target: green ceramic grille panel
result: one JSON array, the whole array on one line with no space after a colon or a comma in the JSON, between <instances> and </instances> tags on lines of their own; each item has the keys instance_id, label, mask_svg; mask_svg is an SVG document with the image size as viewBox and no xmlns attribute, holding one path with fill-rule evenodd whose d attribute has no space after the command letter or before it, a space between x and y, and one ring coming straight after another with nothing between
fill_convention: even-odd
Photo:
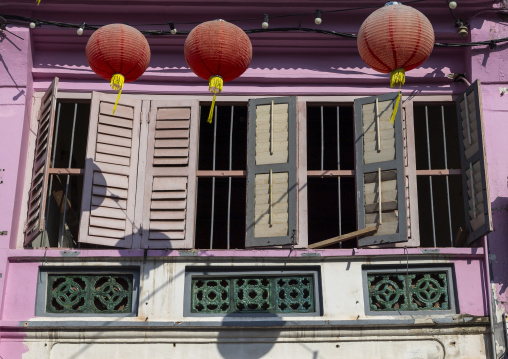
<instances>
[{"instance_id":1,"label":"green ceramic grille panel","mask_svg":"<svg viewBox=\"0 0 508 359\"><path fill-rule=\"evenodd\" d=\"M413 273L409 272L408 274L382 273L369 274L367 276L369 291L369 306L372 311L424 311L432 310L437 311L450 309L448 289L448 277L446 272L417 272Z\"/></svg>"},{"instance_id":2,"label":"green ceramic grille panel","mask_svg":"<svg viewBox=\"0 0 508 359\"><path fill-rule=\"evenodd\" d=\"M203 314L254 313L311 313L315 311L314 278L310 275L303 276L285 276L219 277L215 278L205 277L193 277L192 281L191 312Z\"/></svg>"},{"instance_id":3,"label":"green ceramic grille panel","mask_svg":"<svg viewBox=\"0 0 508 359\"><path fill-rule=\"evenodd\" d=\"M51 313L72 313L76 314L85 313L110 314L130 313L132 309L133 276L129 274L123 275L55 275L49 274L48 280L46 308L46 312Z\"/></svg>"}]
</instances>

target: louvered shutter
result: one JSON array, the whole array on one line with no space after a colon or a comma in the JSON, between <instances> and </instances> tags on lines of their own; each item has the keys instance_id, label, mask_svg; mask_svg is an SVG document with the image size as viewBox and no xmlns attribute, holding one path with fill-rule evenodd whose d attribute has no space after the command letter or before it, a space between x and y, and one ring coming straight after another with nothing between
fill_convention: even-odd
<instances>
[{"instance_id":1,"label":"louvered shutter","mask_svg":"<svg viewBox=\"0 0 508 359\"><path fill-rule=\"evenodd\" d=\"M29 195L28 214L27 218L24 245L26 246L32 242L44 229L48 178L48 168L50 165L50 158L52 150L53 136L58 84L59 79L55 78L41 99L41 106L38 118L38 129L35 150L33 171Z\"/></svg>"},{"instance_id":2,"label":"louvered shutter","mask_svg":"<svg viewBox=\"0 0 508 359\"><path fill-rule=\"evenodd\" d=\"M390 121L398 94L395 93L355 100L356 171L358 224L358 229L377 226L378 230L375 235L359 239L358 246L365 246L408 241L407 234L406 199L403 151L403 138L400 103L393 125Z\"/></svg>"},{"instance_id":3,"label":"louvered shutter","mask_svg":"<svg viewBox=\"0 0 508 359\"><path fill-rule=\"evenodd\" d=\"M151 105L148 135L148 146L147 150L144 188L143 218L142 231L142 248L192 248L193 238L194 215L196 183L197 129L199 109L199 102L195 101L152 101Z\"/></svg>"},{"instance_id":4,"label":"louvered shutter","mask_svg":"<svg viewBox=\"0 0 508 359\"><path fill-rule=\"evenodd\" d=\"M98 93L93 93L91 108L83 190L82 209L79 238L79 242L127 248L131 248L134 236L138 235L134 223L134 219L138 158L141 107L142 101L125 96L121 98L114 116L112 112L116 96Z\"/></svg>"},{"instance_id":5,"label":"louvered shutter","mask_svg":"<svg viewBox=\"0 0 508 359\"><path fill-rule=\"evenodd\" d=\"M480 80L478 80L456 99L461 151L462 177L465 209L466 215L466 225L469 231L468 244L493 230L491 208L488 187L488 176L487 163L485 154L484 128L483 123Z\"/></svg>"},{"instance_id":6,"label":"louvered shutter","mask_svg":"<svg viewBox=\"0 0 508 359\"><path fill-rule=\"evenodd\" d=\"M249 101L248 124L248 144L247 211L246 227L247 225L246 247L252 247L296 244L296 224L297 202L296 175L296 97L288 98L258 99Z\"/></svg>"}]
</instances>

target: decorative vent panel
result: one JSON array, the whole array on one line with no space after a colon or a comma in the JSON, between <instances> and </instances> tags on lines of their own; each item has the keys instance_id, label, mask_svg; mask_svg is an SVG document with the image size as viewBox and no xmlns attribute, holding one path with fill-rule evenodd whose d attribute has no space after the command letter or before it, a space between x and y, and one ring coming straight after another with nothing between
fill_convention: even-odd
<instances>
[{"instance_id":1,"label":"decorative vent panel","mask_svg":"<svg viewBox=\"0 0 508 359\"><path fill-rule=\"evenodd\" d=\"M248 313L252 314L259 313L312 313L316 311L315 304L314 279L313 275L293 276L248 276L226 277L193 277L192 282L191 313L208 314Z\"/></svg>"},{"instance_id":2,"label":"decorative vent panel","mask_svg":"<svg viewBox=\"0 0 508 359\"><path fill-rule=\"evenodd\" d=\"M46 313L93 314L119 314L132 312L133 282L133 274L101 275L82 274L74 275L68 275L48 274L46 308Z\"/></svg>"},{"instance_id":3,"label":"decorative vent panel","mask_svg":"<svg viewBox=\"0 0 508 359\"><path fill-rule=\"evenodd\" d=\"M448 273L445 271L437 271L433 272L427 271L413 272L409 271L408 273L370 273L367 275L369 308L372 311L379 312L402 311L440 311L452 309L449 297L449 292Z\"/></svg>"}]
</instances>

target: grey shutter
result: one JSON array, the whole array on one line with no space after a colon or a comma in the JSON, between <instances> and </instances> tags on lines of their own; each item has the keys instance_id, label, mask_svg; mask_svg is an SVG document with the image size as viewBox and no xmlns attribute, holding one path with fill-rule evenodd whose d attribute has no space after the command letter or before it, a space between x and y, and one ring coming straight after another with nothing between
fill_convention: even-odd
<instances>
[{"instance_id":1,"label":"grey shutter","mask_svg":"<svg viewBox=\"0 0 508 359\"><path fill-rule=\"evenodd\" d=\"M389 122L399 93L394 93L355 100L356 173L357 195L358 229L377 226L379 230L375 235L359 239L358 246L364 246L402 242L407 241L406 197L403 152L403 138L400 103L394 123Z\"/></svg>"},{"instance_id":2,"label":"grey shutter","mask_svg":"<svg viewBox=\"0 0 508 359\"><path fill-rule=\"evenodd\" d=\"M79 241L85 243L97 244L125 248L131 248L134 236L139 234L135 231L134 219L138 158L141 107L142 101L128 97L122 97L113 116L112 111L116 96L97 93L93 93L91 107L82 204L82 216L80 224Z\"/></svg>"},{"instance_id":3,"label":"grey shutter","mask_svg":"<svg viewBox=\"0 0 508 359\"><path fill-rule=\"evenodd\" d=\"M491 208L488 187L488 177L487 164L485 153L484 128L483 123L480 80L477 80L456 100L457 108L459 134L461 151L462 177L465 209L466 215L466 225L469 232L468 244L493 230Z\"/></svg>"},{"instance_id":4,"label":"grey shutter","mask_svg":"<svg viewBox=\"0 0 508 359\"><path fill-rule=\"evenodd\" d=\"M195 101L152 101L151 105L146 160L146 168L143 173L145 179L142 227L142 248L192 248L196 183L197 143L197 128L199 108L199 102Z\"/></svg>"},{"instance_id":5,"label":"grey shutter","mask_svg":"<svg viewBox=\"0 0 508 359\"><path fill-rule=\"evenodd\" d=\"M25 247L29 244L44 230L45 220L46 201L47 197L48 169L50 165L50 159L52 147L58 83L59 79L55 77L53 81L41 99L41 105L38 118L38 129L35 149L33 169L29 195L28 212L24 243Z\"/></svg>"},{"instance_id":6,"label":"grey shutter","mask_svg":"<svg viewBox=\"0 0 508 359\"><path fill-rule=\"evenodd\" d=\"M248 159L247 190L246 247L252 247L296 244L296 224L297 202L296 175L296 97L287 98L259 99L249 101L248 124Z\"/></svg>"}]
</instances>

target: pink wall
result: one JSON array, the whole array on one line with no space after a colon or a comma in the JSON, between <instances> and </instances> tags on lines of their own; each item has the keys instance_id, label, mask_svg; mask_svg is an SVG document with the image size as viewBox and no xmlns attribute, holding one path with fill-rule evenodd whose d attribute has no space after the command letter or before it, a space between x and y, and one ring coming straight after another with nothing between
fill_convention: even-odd
<instances>
[{"instance_id":1,"label":"pink wall","mask_svg":"<svg viewBox=\"0 0 508 359\"><path fill-rule=\"evenodd\" d=\"M501 95L498 87L508 87L508 79L507 44L496 47L493 51L487 47L479 47L474 49L472 53L472 66L471 71L472 79L480 78L482 82L482 88L483 110L488 168L489 172L489 186L492 209L494 232L488 235L490 251L495 257L492 263L493 281L496 285L498 298L498 303L508 309L508 294L507 290L508 282L508 164L506 137L508 130L508 94ZM478 19L473 22L472 40L487 40L508 37L508 29L505 25L496 23L496 18L492 17L491 20Z\"/></svg>"}]
</instances>

